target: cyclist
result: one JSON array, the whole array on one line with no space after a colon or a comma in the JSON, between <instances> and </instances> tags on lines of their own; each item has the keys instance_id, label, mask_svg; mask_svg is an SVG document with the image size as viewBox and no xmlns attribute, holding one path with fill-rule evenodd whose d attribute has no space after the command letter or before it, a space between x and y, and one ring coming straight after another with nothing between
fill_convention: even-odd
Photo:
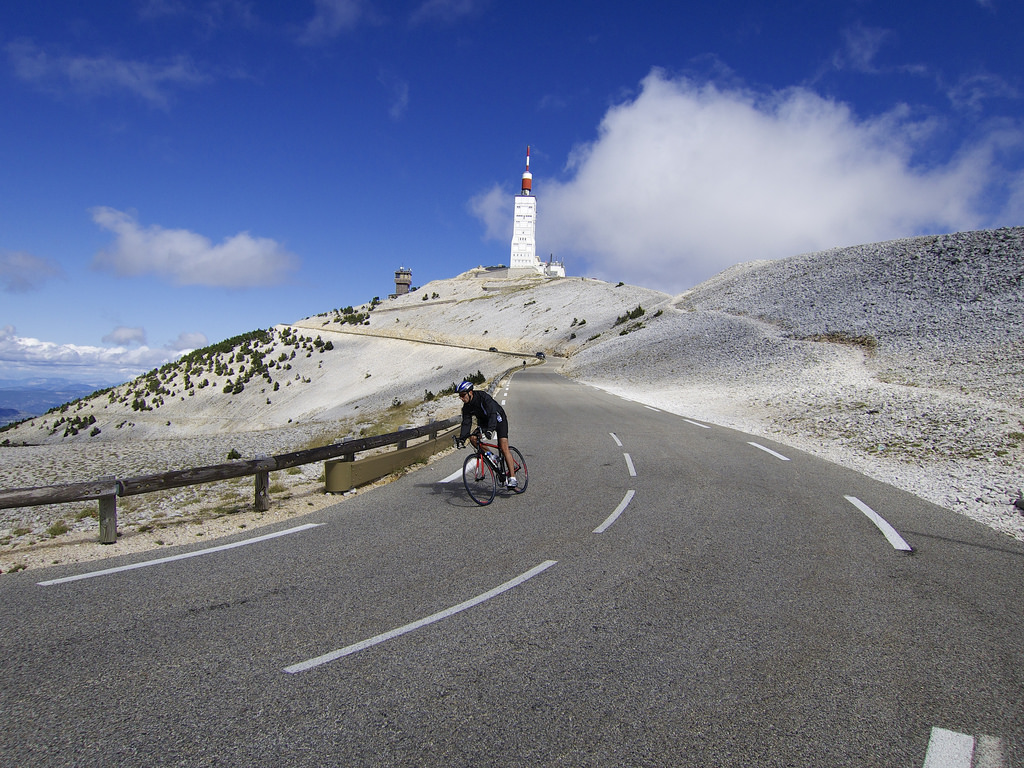
<instances>
[{"instance_id":1,"label":"cyclist","mask_svg":"<svg viewBox=\"0 0 1024 768\"><path fill-rule=\"evenodd\" d=\"M493 432L497 432L499 449L503 455L508 472L506 487L515 488L518 484L512 468L516 465L509 449L507 417L502 407L488 394L482 391L474 391L473 382L465 380L457 386L457 393L462 401L462 424L459 440L461 444L468 438L473 446L477 447L477 437L470 434L473 417L476 417L478 425L489 440Z\"/></svg>"}]
</instances>

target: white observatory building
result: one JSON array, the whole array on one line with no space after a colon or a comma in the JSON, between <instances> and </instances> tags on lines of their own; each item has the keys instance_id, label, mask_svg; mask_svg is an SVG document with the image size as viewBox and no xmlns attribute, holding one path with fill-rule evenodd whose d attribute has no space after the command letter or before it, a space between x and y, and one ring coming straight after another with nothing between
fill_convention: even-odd
<instances>
[{"instance_id":1,"label":"white observatory building","mask_svg":"<svg viewBox=\"0 0 1024 768\"><path fill-rule=\"evenodd\" d=\"M528 145L525 171L522 175L521 192L515 197L513 229L509 267L511 272L522 270L535 274L553 277L565 277L564 267L562 263L551 260L545 264L540 261L536 254L536 236L537 200L532 194L532 175L530 171L530 150Z\"/></svg>"}]
</instances>

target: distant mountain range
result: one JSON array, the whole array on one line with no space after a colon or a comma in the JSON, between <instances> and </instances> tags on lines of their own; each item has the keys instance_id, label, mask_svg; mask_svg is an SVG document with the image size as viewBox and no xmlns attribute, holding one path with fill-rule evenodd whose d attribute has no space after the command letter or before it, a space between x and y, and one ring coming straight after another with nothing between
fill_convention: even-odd
<instances>
[{"instance_id":1,"label":"distant mountain range","mask_svg":"<svg viewBox=\"0 0 1024 768\"><path fill-rule=\"evenodd\" d=\"M20 380L0 379L0 426L41 415L53 408L86 396L103 387L62 379L38 378Z\"/></svg>"}]
</instances>

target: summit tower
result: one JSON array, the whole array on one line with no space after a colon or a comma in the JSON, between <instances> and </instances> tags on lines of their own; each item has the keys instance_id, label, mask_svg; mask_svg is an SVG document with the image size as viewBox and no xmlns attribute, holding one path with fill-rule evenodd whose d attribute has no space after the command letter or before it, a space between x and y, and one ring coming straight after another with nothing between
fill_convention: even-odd
<instances>
[{"instance_id":1,"label":"summit tower","mask_svg":"<svg viewBox=\"0 0 1024 768\"><path fill-rule=\"evenodd\" d=\"M532 175L530 171L530 149L528 145L526 157L526 169L522 175L521 192L515 198L514 209L513 233L511 242L510 269L528 269L540 272L541 266L536 254L536 198L532 196Z\"/></svg>"},{"instance_id":2,"label":"summit tower","mask_svg":"<svg viewBox=\"0 0 1024 768\"><path fill-rule=\"evenodd\" d=\"M543 263L537 258L536 245L537 200L532 193L532 174L530 170L530 147L527 146L526 167L521 180L521 192L515 197L513 229L510 254L510 271L523 270L540 275L551 277L565 277L564 267L561 262L555 262L552 257L547 263Z\"/></svg>"}]
</instances>

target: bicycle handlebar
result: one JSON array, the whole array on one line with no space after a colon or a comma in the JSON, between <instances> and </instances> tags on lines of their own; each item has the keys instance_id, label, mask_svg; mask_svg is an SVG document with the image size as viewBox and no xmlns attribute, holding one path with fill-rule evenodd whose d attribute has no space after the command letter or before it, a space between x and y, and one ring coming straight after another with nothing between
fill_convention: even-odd
<instances>
[{"instance_id":1,"label":"bicycle handlebar","mask_svg":"<svg viewBox=\"0 0 1024 768\"><path fill-rule=\"evenodd\" d=\"M484 444L485 435L488 440L492 439L489 432L485 434L479 427L471 433L471 437L476 437L478 440L478 445L484 445L488 447L497 448L496 444ZM460 448L464 447L466 440L458 436L453 436L453 441L456 447Z\"/></svg>"}]
</instances>

